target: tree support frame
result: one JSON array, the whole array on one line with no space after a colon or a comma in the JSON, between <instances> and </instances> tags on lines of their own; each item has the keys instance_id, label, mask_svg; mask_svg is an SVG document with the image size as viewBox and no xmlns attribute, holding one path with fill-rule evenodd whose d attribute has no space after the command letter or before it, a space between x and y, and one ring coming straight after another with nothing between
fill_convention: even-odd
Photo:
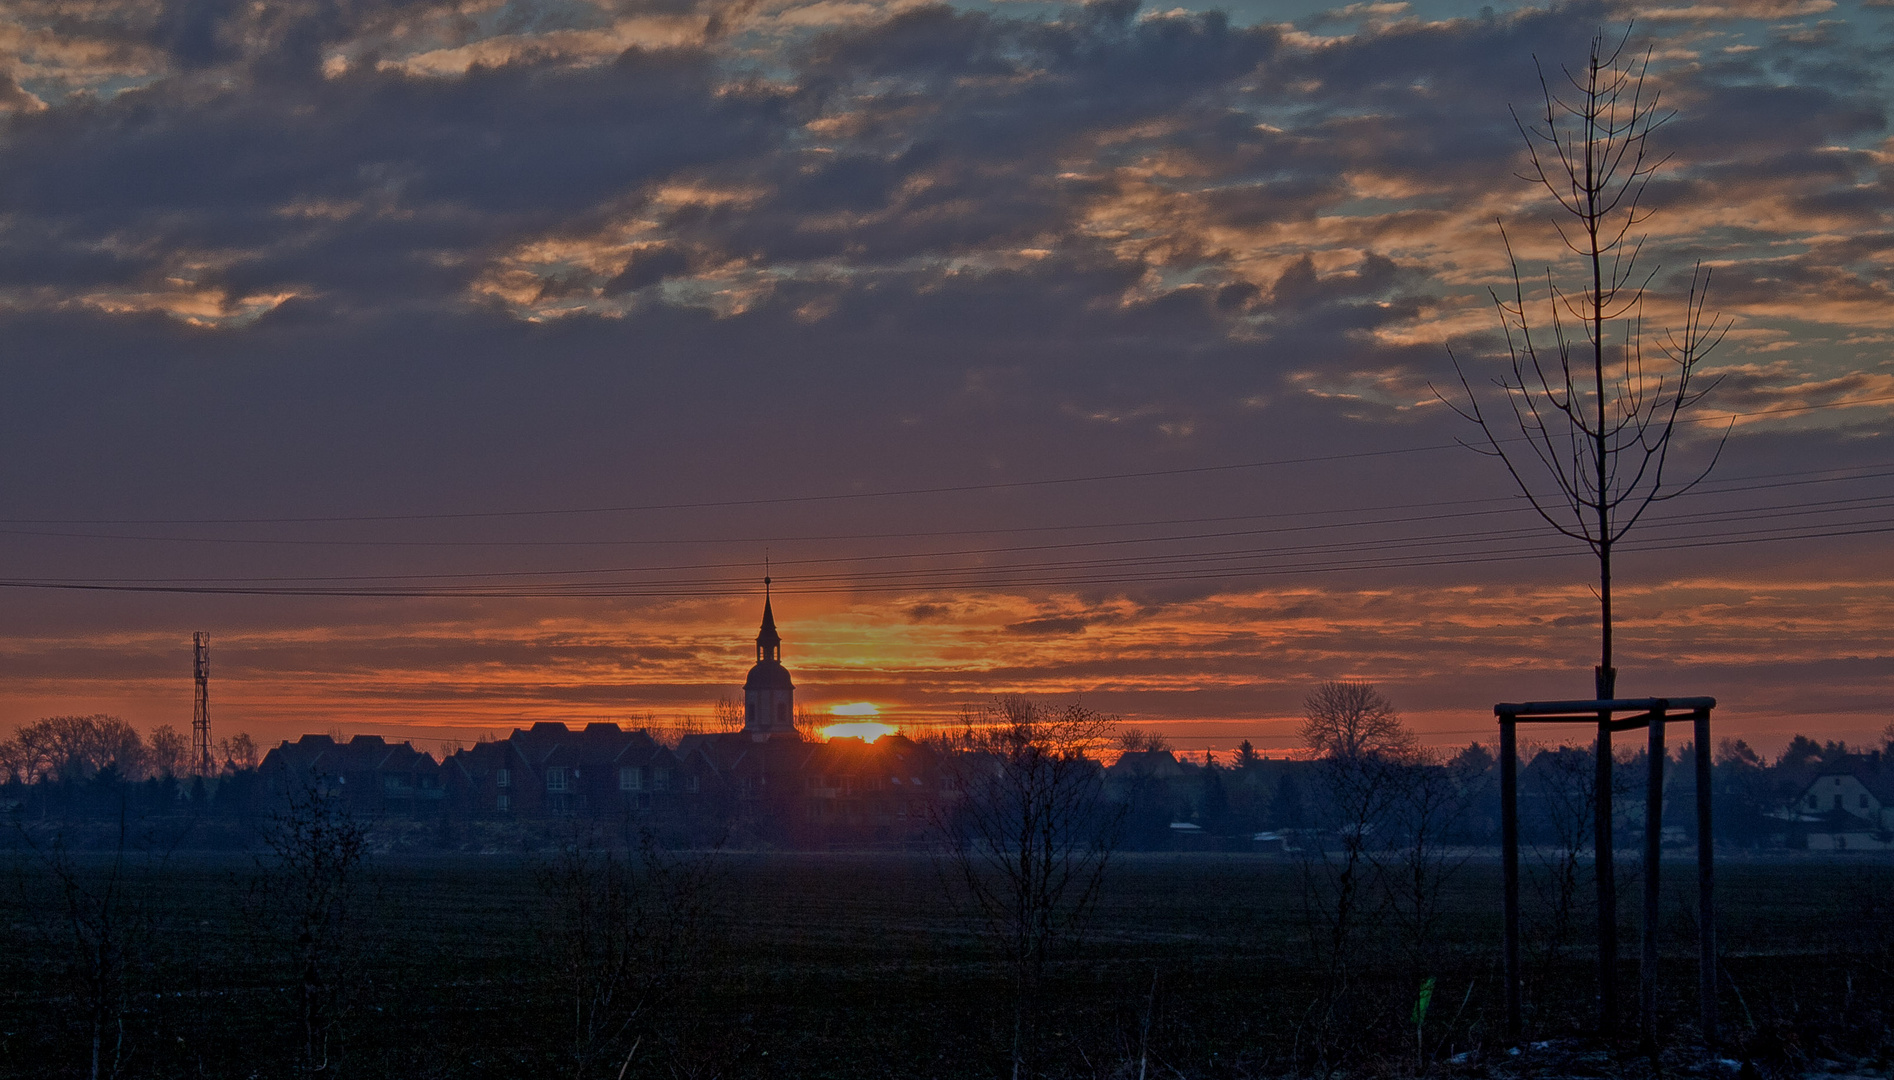
<instances>
[{"instance_id":1,"label":"tree support frame","mask_svg":"<svg viewBox=\"0 0 1894 1080\"><path fill-rule=\"evenodd\" d=\"M1717 702L1709 697L1503 703L1494 707L1500 728L1500 785L1504 925L1503 958L1508 1036L1515 1041L1522 1035L1523 1017L1519 947L1518 774L1517 727L1520 723L1579 723L1595 725L1600 733L1645 729L1648 733L1648 775L1645 822L1642 947L1640 961L1640 1039L1647 1050L1656 1046L1658 942L1666 725L1689 720L1694 725L1699 909L1699 1002L1703 1041L1708 1048L1717 1044L1716 964L1710 715ZM1601 917L1599 982L1600 1034L1611 1038L1615 1016L1615 925L1607 927ZM1613 812L1609 783L1602 784L1596 812L1605 821ZM1607 868L1614 856L1609 848L1594 852L1597 865ZM1608 781L1610 764L1601 761L1599 772ZM1600 739L1601 758L1607 744Z\"/></svg>"}]
</instances>

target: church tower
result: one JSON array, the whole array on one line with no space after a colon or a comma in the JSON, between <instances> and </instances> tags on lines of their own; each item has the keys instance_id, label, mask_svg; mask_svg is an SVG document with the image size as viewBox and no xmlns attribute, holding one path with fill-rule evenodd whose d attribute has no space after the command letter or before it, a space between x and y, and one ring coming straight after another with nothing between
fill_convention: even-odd
<instances>
[{"instance_id":1,"label":"church tower","mask_svg":"<svg viewBox=\"0 0 1894 1080\"><path fill-rule=\"evenodd\" d=\"M756 640L757 662L748 673L744 690L744 732L759 740L775 735L794 735L793 682L780 660L781 639L775 625L769 594L770 578L765 576L766 595L761 627Z\"/></svg>"}]
</instances>

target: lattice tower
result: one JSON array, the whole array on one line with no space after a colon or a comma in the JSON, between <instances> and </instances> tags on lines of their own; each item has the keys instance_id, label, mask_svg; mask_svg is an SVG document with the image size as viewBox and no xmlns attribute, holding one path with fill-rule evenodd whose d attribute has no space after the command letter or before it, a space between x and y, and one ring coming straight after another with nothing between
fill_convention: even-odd
<instances>
[{"instance_id":1,"label":"lattice tower","mask_svg":"<svg viewBox=\"0 0 1894 1080\"><path fill-rule=\"evenodd\" d=\"M192 742L191 759L193 771L201 777L214 774L208 702L208 680L209 674L208 651L209 634L201 632L193 634L194 648L194 672L195 688L192 727Z\"/></svg>"}]
</instances>

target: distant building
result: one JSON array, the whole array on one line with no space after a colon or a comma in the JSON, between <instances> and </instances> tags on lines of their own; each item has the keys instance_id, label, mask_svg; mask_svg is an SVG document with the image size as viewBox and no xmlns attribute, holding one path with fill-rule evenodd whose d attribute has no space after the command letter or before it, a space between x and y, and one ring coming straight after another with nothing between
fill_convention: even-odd
<instances>
[{"instance_id":1,"label":"distant building","mask_svg":"<svg viewBox=\"0 0 1894 1080\"><path fill-rule=\"evenodd\" d=\"M327 735L310 735L272 749L262 765L266 797L279 800L300 785L312 784L364 815L444 813L499 820L573 815L624 820L661 819L699 838L722 836L736 843L790 846L900 846L925 840L943 799L952 798L952 783L936 750L901 735L811 741L795 728L794 682L781 660L782 642L767 591L754 662L745 679L743 725L738 731L687 735L672 749L645 732L597 722L576 730L564 723L541 721L496 740L457 751L440 763L409 745L364 735L340 744Z\"/></svg>"},{"instance_id":2,"label":"distant building","mask_svg":"<svg viewBox=\"0 0 1894 1080\"><path fill-rule=\"evenodd\" d=\"M1821 770L1806 786L1784 814L1805 829L1809 850L1894 850L1894 769L1885 768L1880 753L1866 755L1850 755Z\"/></svg>"},{"instance_id":3,"label":"distant building","mask_svg":"<svg viewBox=\"0 0 1894 1080\"><path fill-rule=\"evenodd\" d=\"M809 742L794 726L794 682L781 661L781 641L768 594L756 643L756 661L744 681L744 724L740 731L689 735L677 745L678 758L714 780L739 840L798 846L900 845L923 840L947 784L936 751L899 734L885 735L871 743L855 737Z\"/></svg>"},{"instance_id":4,"label":"distant building","mask_svg":"<svg viewBox=\"0 0 1894 1080\"><path fill-rule=\"evenodd\" d=\"M700 777L681 766L677 757L643 730L624 730L614 723L590 723L577 732L558 722L537 722L528 729L515 729L507 739L460 750L447 759L443 766L455 808L479 814L575 814L604 815L657 810L681 810L700 793Z\"/></svg>"},{"instance_id":5,"label":"distant building","mask_svg":"<svg viewBox=\"0 0 1894 1080\"><path fill-rule=\"evenodd\" d=\"M327 735L305 735L295 742L286 741L268 753L258 768L263 798L280 801L300 790L312 790L339 799L354 813L370 816L437 811L447 796L440 765L428 754L415 750L409 742L391 743L376 735L357 735L343 743Z\"/></svg>"}]
</instances>

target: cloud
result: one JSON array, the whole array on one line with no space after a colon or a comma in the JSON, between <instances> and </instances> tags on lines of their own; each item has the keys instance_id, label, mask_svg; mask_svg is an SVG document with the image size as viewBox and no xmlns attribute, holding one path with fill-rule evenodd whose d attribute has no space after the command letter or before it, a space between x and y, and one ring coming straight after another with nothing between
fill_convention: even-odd
<instances>
[{"instance_id":1,"label":"cloud","mask_svg":"<svg viewBox=\"0 0 1894 1080\"><path fill-rule=\"evenodd\" d=\"M882 587L898 573L985 574L978 591L886 587L812 672L837 687L893 677L849 661L849 648L913 675L931 709L1001 681L1057 692L1254 695L1292 713L1299 682L1348 670L1421 687L1460 669L1506 677L1582 650L1583 627L1524 644L1471 623L1502 619L1501 601L1421 594L1465 583L1451 560L1363 570L1310 569L1255 537L1173 545L1131 574L1100 522L1181 522L1278 510L1321 515L1426 501L1455 505L1509 490L1478 458L1408 451L1465 435L1427 393L1448 378L1447 340L1477 379L1501 356L1488 290L1510 281L1495 222L1504 218L1528 278L1563 252L1528 184L1509 104L1530 112L1539 94L1533 60L1577 57L1601 13L1578 5L1428 19L1379 3L1292 28L1118 3L1048 10L897 3L122 3L10 5L1 17L0 328L1 442L13 515L94 520L127 538L13 536L2 540L15 573L48 579L372 579L659 566L597 579L717 593L763 558L794 559L825 588ZM1884 457L1890 217L1886 82L1869 32L1821 27L1819 4L1668 6L1637 25L1674 118L1657 136L1670 160L1649 191L1650 331L1673 325L1694 263L1714 268L1713 303L1732 323L1713 411L1803 410L1798 421L1739 424L1731 467L1823 467ZM707 622L597 638L595 616L510 610L471 621L377 606L362 644L309 646L307 673L341 672L295 700L377 700L376 676L409 708L468 697L470 712L671 706L722 682ZM575 507L666 507L590 516L383 521L390 515ZM1571 582L1571 564L1481 565L1494 590ZM1743 550L1752 590L1799 557ZM258 669L290 667L302 645L292 634ZM188 518L165 533L123 521ZM50 658L43 693L71 673Z\"/></svg>"}]
</instances>

